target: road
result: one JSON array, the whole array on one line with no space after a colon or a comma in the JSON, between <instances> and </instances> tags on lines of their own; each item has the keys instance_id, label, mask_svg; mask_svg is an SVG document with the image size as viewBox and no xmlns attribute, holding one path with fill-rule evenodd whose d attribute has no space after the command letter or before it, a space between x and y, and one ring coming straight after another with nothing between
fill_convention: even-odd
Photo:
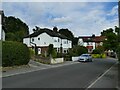
<instances>
[{"instance_id":1,"label":"road","mask_svg":"<svg viewBox=\"0 0 120 90\"><path fill-rule=\"evenodd\" d=\"M36 71L23 74L16 75L7 77L4 77L2 82L3 88L86 88L100 76L105 72L113 65L117 62L116 60L108 59L96 59L92 62L82 63L78 63L70 65L60 67L52 68Z\"/></svg>"}]
</instances>

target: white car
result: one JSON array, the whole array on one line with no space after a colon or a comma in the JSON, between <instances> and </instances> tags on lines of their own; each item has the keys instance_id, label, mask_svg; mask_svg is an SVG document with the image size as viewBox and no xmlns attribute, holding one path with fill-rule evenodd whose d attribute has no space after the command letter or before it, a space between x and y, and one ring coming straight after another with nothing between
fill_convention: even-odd
<instances>
[{"instance_id":1,"label":"white car","mask_svg":"<svg viewBox=\"0 0 120 90\"><path fill-rule=\"evenodd\" d=\"M79 61L83 61L84 62L89 61L87 62L92 62L92 56L89 54L82 54L79 58L78 62Z\"/></svg>"}]
</instances>

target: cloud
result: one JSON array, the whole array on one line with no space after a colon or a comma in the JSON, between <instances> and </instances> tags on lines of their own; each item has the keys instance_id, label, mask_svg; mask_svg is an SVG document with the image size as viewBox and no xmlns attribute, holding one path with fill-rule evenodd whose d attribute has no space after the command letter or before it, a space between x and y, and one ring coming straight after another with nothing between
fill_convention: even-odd
<instances>
[{"instance_id":1,"label":"cloud","mask_svg":"<svg viewBox=\"0 0 120 90\"><path fill-rule=\"evenodd\" d=\"M111 16L119 14L118 13L118 5L117 5L113 7L112 10L107 14Z\"/></svg>"},{"instance_id":2,"label":"cloud","mask_svg":"<svg viewBox=\"0 0 120 90\"><path fill-rule=\"evenodd\" d=\"M1 0L4 2L118 2L118 0Z\"/></svg>"},{"instance_id":3,"label":"cloud","mask_svg":"<svg viewBox=\"0 0 120 90\"><path fill-rule=\"evenodd\" d=\"M53 28L51 27L56 26L59 28L67 28L71 30L74 34L75 36L86 35L92 35L93 33L97 35L100 35L100 32L104 29L111 27L113 27L116 25L118 25L117 9L117 5L111 6L110 4L109 7L113 8L111 9L105 9L108 7L107 3L101 2L103 3L97 2L76 2L66 2L45 2L46 3L40 2L22 2L18 3L18 2L9 3L5 2L7 3L3 3L3 7L5 14L5 15L9 16L10 15L17 17L21 19L26 23L27 23L30 29L30 32L32 32L32 28L36 27L34 26L44 27L48 27Z\"/></svg>"},{"instance_id":4,"label":"cloud","mask_svg":"<svg viewBox=\"0 0 120 90\"><path fill-rule=\"evenodd\" d=\"M59 17L61 18L56 18L52 19L52 22L55 23L69 23L73 20L69 17Z\"/></svg>"}]
</instances>

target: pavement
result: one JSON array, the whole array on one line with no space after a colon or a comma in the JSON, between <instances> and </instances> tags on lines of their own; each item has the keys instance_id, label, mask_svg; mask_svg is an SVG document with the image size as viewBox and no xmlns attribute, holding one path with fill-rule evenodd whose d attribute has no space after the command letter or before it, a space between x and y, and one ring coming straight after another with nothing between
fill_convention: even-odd
<instances>
[{"instance_id":1,"label":"pavement","mask_svg":"<svg viewBox=\"0 0 120 90\"><path fill-rule=\"evenodd\" d=\"M113 88L113 87L117 89L118 90L120 90L120 86L119 85L120 81L118 79L118 63L115 64L104 73L101 75L93 82L88 86L88 90L91 88Z\"/></svg>"}]
</instances>

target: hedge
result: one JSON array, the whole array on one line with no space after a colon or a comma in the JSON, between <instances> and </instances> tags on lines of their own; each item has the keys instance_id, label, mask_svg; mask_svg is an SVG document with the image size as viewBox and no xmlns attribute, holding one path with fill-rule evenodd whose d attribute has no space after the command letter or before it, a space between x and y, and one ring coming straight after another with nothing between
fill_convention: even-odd
<instances>
[{"instance_id":1,"label":"hedge","mask_svg":"<svg viewBox=\"0 0 120 90\"><path fill-rule=\"evenodd\" d=\"M2 44L2 65L3 67L12 66L24 65L28 64L28 63L30 59L30 53L28 48L25 44L18 42L8 41L4 41Z\"/></svg>"},{"instance_id":2,"label":"hedge","mask_svg":"<svg viewBox=\"0 0 120 90\"><path fill-rule=\"evenodd\" d=\"M92 57L95 58L106 58L106 54L92 54Z\"/></svg>"}]
</instances>

